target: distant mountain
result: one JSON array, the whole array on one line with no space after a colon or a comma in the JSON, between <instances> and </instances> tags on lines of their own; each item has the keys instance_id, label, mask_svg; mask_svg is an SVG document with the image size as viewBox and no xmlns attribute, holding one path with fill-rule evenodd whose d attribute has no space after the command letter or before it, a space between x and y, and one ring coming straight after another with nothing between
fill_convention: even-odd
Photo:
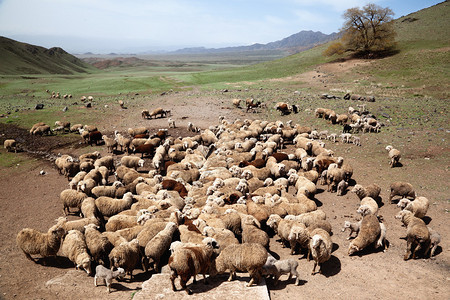
<instances>
[{"instance_id":1,"label":"distant mountain","mask_svg":"<svg viewBox=\"0 0 450 300\"><path fill-rule=\"evenodd\" d=\"M0 74L12 75L21 74L66 74L85 73L93 69L93 68L79 59L63 50L62 48L54 47L49 49L42 47L20 42L4 37L0 36Z\"/></svg>"},{"instance_id":2,"label":"distant mountain","mask_svg":"<svg viewBox=\"0 0 450 300\"><path fill-rule=\"evenodd\" d=\"M192 54L215 53L241 52L246 51L267 51L276 50L294 53L309 49L317 45L333 40L337 38L337 33L333 33L328 35L320 32L308 31L302 31L281 40L264 44L257 43L249 46L242 46L218 48L212 48L198 47L181 49L171 52L178 54Z\"/></svg>"}]
</instances>

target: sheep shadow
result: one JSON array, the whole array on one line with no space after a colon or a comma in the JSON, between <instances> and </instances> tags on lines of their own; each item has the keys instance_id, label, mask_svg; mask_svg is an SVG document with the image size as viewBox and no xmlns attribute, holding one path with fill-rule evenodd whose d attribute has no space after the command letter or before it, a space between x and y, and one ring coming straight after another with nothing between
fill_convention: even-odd
<instances>
[{"instance_id":1,"label":"sheep shadow","mask_svg":"<svg viewBox=\"0 0 450 300\"><path fill-rule=\"evenodd\" d=\"M426 225L430 225L429 224L432 220L432 218L428 216L424 216L422 219L425 223Z\"/></svg>"},{"instance_id":2,"label":"sheep shadow","mask_svg":"<svg viewBox=\"0 0 450 300\"><path fill-rule=\"evenodd\" d=\"M142 289L142 288L138 286L139 287L134 288L130 288L124 285L119 282L112 282L111 285L111 293L122 291L138 291ZM99 281L99 286L101 286L100 279Z\"/></svg>"},{"instance_id":3,"label":"sheep shadow","mask_svg":"<svg viewBox=\"0 0 450 300\"><path fill-rule=\"evenodd\" d=\"M294 275L289 281L287 278L288 275L282 275L279 279L277 284L275 286L275 280L271 278L265 278L267 287L270 293L271 290L275 291L277 290L281 290L285 289L288 285L295 285L295 283L296 279ZM299 280L298 286L303 286L309 281L300 279Z\"/></svg>"},{"instance_id":4,"label":"sheep shadow","mask_svg":"<svg viewBox=\"0 0 450 300\"><path fill-rule=\"evenodd\" d=\"M323 205L323 203L321 201L314 197L312 200L315 202L317 207L322 207Z\"/></svg>"},{"instance_id":5,"label":"sheep shadow","mask_svg":"<svg viewBox=\"0 0 450 300\"><path fill-rule=\"evenodd\" d=\"M73 262L69 259L66 257L61 256L58 256L54 257L49 257L35 258L34 261L37 264L39 264L45 267L49 267L63 269L68 269L73 268L75 267Z\"/></svg>"},{"instance_id":6,"label":"sheep shadow","mask_svg":"<svg viewBox=\"0 0 450 300\"><path fill-rule=\"evenodd\" d=\"M328 278L329 277L337 275L341 270L341 263L339 259L336 256L332 255L331 255L330 259L322 264L322 269L321 267L322 275L323 275Z\"/></svg>"},{"instance_id":7,"label":"sheep shadow","mask_svg":"<svg viewBox=\"0 0 450 300\"><path fill-rule=\"evenodd\" d=\"M221 275L217 275L212 277L210 276L207 277L208 282L207 284L205 283L203 278L200 279L195 283L190 279L186 286L192 291L194 295L197 294L209 292L209 291L214 289L221 285L222 283L227 281L229 275L227 274L223 274ZM175 284L177 291L181 291L181 287L178 280L177 279ZM238 275L237 275L235 280L238 280L242 278Z\"/></svg>"},{"instance_id":8,"label":"sheep shadow","mask_svg":"<svg viewBox=\"0 0 450 300\"><path fill-rule=\"evenodd\" d=\"M325 192L325 189L319 188L317 188L316 193L316 194L320 194Z\"/></svg>"},{"instance_id":9,"label":"sheep shadow","mask_svg":"<svg viewBox=\"0 0 450 300\"><path fill-rule=\"evenodd\" d=\"M332 252L331 250L332 253L336 251L340 248L338 244L337 243L333 243L332 248Z\"/></svg>"}]
</instances>

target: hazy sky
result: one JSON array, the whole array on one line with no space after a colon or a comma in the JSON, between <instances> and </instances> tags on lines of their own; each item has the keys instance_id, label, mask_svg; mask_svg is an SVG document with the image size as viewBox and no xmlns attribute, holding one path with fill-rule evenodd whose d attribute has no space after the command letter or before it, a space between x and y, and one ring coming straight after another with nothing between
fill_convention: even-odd
<instances>
[{"instance_id":1,"label":"hazy sky","mask_svg":"<svg viewBox=\"0 0 450 300\"><path fill-rule=\"evenodd\" d=\"M320 31L327 34L338 31L343 23L342 14L346 9L357 6L361 7L369 2L393 9L396 18L441 2L442 0L374 0L370 1L358 0L0 0L0 35L21 41L46 47L59 46L72 53L93 52L97 53L122 52L139 52L155 50L172 50L181 48L202 46L213 48L273 42L289 36L302 30Z\"/></svg>"}]
</instances>

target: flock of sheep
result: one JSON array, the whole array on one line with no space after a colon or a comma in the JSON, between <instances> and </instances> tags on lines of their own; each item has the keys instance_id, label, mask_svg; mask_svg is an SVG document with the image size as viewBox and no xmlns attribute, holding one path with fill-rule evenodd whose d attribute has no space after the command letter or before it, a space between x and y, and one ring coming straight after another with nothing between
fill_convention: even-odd
<instances>
[{"instance_id":1,"label":"flock of sheep","mask_svg":"<svg viewBox=\"0 0 450 300\"><path fill-rule=\"evenodd\" d=\"M319 136L308 127L281 121L245 120L228 121L221 117L218 124L203 130L192 130L193 136L183 138L169 137L166 130L160 130L152 136L146 128L130 128L127 133L115 132L114 138L100 135L110 153L119 146L128 154L119 159L113 155L101 156L99 152L88 153L75 157L64 155L55 160L56 168L69 179L69 187L59 195L64 213L45 234L27 227L17 234L17 244L29 260L34 260L31 255L51 258L59 253L90 274L96 265L95 286L98 278L104 278L109 292L112 279L128 275L132 278L134 269L141 268L145 271L159 272L166 261L171 273L171 287L176 290L175 279L179 277L182 289L192 293L186 284L190 278L202 273L205 283L207 274L213 275L230 271L229 280L235 279L237 272L248 272L251 278L248 287L260 280L261 276L272 276L276 282L283 273L295 277L298 285L298 256L284 260L277 260L270 254L269 237L275 233L285 247L289 247L292 255L305 254L308 261L311 256L314 262L312 273L321 272L332 253L332 228L324 211L318 209L314 199L319 185L327 185L327 191L341 197L348 190L354 168L342 157L335 157L333 151L326 149ZM407 245L404 259L432 256L440 240L439 234L429 229L422 219L427 213L429 202L425 197L417 197L412 185L405 182L393 182L390 186L389 204L395 196L401 209L396 217L407 227ZM361 220L357 223L345 222L343 230L350 228L350 235L357 233L348 246L349 256L370 247L387 249L385 238L387 229L378 213L381 187L375 184L364 187L358 184L351 189L360 200ZM99 140L91 133L99 131L94 126L73 128L65 123L57 126L80 132L89 143ZM152 112L142 111L142 118L165 116L169 113L161 108ZM401 155L388 147L392 167ZM331 119L332 112L316 110L316 115ZM67 221L66 214L81 214L76 220ZM150 163L153 168L144 172L142 168ZM292 145L290 153L284 152L288 144ZM360 119L359 124L371 121Z\"/></svg>"}]
</instances>

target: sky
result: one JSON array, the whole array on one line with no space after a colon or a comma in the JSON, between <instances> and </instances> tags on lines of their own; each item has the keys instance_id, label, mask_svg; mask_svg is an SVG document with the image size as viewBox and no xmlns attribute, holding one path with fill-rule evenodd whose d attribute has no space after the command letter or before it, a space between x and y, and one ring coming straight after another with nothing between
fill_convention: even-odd
<instances>
[{"instance_id":1,"label":"sky","mask_svg":"<svg viewBox=\"0 0 450 300\"><path fill-rule=\"evenodd\" d=\"M0 0L0 35L20 41L48 48L58 46L71 53L83 53L87 52L100 53L140 53L148 51L174 50L189 47L199 47L216 48L274 42L304 30L320 31L327 34L338 32L343 23L342 15L347 8L362 7L369 2L392 9L397 18L444 1L442 0L292 0Z\"/></svg>"}]
</instances>

